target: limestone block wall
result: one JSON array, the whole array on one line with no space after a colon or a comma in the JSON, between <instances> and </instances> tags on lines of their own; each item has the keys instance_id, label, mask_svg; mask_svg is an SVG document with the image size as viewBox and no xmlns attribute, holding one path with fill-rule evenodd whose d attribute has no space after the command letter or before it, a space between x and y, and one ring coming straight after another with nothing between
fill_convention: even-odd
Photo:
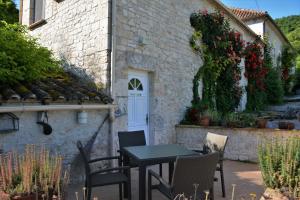
<instances>
[{"instance_id":1,"label":"limestone block wall","mask_svg":"<svg viewBox=\"0 0 300 200\"><path fill-rule=\"evenodd\" d=\"M272 50L271 54L273 58L273 65L276 66L277 64L277 60L278 56L281 56L283 46L287 44L282 37L279 32L272 23L268 20L266 21L265 22L265 35L269 37L269 41L272 46ZM278 64L280 64L279 62Z\"/></svg>"},{"instance_id":2,"label":"limestone block wall","mask_svg":"<svg viewBox=\"0 0 300 200\"><path fill-rule=\"evenodd\" d=\"M7 133L0 133L0 147L4 152L15 151L24 152L24 149L27 144L34 144L38 146L44 146L53 153L57 153L63 156L65 166L70 166L72 170L71 177L72 181L83 180L84 169L81 160L79 156L79 152L76 146L76 143L79 139L84 145L91 138L98 128L107 114L105 110L101 111L88 111L88 124L77 124L77 111L54 111L48 112L49 122L53 129L52 135L44 135L41 126L36 123L38 118L37 112L13 113L20 118L20 126L18 131ZM108 127L108 120L104 125L95 141L92 151L92 157L106 156L109 155L109 151L110 141ZM0 129L3 124L0 123Z\"/></svg>"},{"instance_id":3,"label":"limestone block wall","mask_svg":"<svg viewBox=\"0 0 300 200\"><path fill-rule=\"evenodd\" d=\"M245 128L235 128L213 127L204 127L189 125L176 125L176 142L179 144L185 145L186 147L194 149L202 149L204 140L208 131L214 133L228 136L229 138L225 151L225 155L224 155L226 159L235 160L256 162L258 161L257 150L258 145L262 143L266 138L269 142L274 137L284 138L295 137L300 137L300 130L295 130L291 131L275 129L267 129Z\"/></svg>"},{"instance_id":4,"label":"limestone block wall","mask_svg":"<svg viewBox=\"0 0 300 200\"><path fill-rule=\"evenodd\" d=\"M88 77L104 87L106 88L109 74L108 57L109 42L108 44L109 26L109 0L86 0L82 1L74 0L67 0L59 2L59 3L53 0L44 0L45 4L44 17L46 24L44 24L31 30L30 34L40 39L38 40L42 45L52 49L56 56L64 61L65 66L74 70L82 76ZM23 12L22 23L25 25L29 25L30 12L30 0L23 0Z\"/></svg>"},{"instance_id":5,"label":"limestone block wall","mask_svg":"<svg viewBox=\"0 0 300 200\"><path fill-rule=\"evenodd\" d=\"M216 9L211 3L213 1L197 0L190 0L186 1L178 0L151 1L145 0L138 1L134 0L117 1L116 32L117 53L116 57L115 76L115 98L120 107L127 107L127 89L128 70L142 70L148 72L150 79L150 116L149 120L150 126L150 143L168 143L175 142L175 125L182 119L187 106L189 106L192 98L192 79L199 68L202 64L202 60L191 49L189 43L193 30L190 24L190 15L199 9L213 11ZM115 132L122 130L127 129L127 116L125 115L115 120ZM231 25L243 34L245 40L253 40L252 36L233 20Z\"/></svg>"}]
</instances>

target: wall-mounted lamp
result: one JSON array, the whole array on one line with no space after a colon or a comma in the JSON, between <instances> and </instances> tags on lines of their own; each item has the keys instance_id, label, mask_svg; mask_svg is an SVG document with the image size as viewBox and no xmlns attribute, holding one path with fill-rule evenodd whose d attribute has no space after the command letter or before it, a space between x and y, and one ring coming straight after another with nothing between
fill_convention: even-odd
<instances>
[{"instance_id":1,"label":"wall-mounted lamp","mask_svg":"<svg viewBox=\"0 0 300 200\"><path fill-rule=\"evenodd\" d=\"M88 120L88 113L84 111L81 111L77 113L77 118L78 124L87 124Z\"/></svg>"},{"instance_id":2,"label":"wall-mounted lamp","mask_svg":"<svg viewBox=\"0 0 300 200\"><path fill-rule=\"evenodd\" d=\"M141 36L139 36L138 39L138 45L141 47L143 47L147 45L144 41L144 38Z\"/></svg>"},{"instance_id":3,"label":"wall-mounted lamp","mask_svg":"<svg viewBox=\"0 0 300 200\"><path fill-rule=\"evenodd\" d=\"M15 115L12 113L0 113L0 134L1 132L5 132L18 131L19 129L19 118Z\"/></svg>"},{"instance_id":4,"label":"wall-mounted lamp","mask_svg":"<svg viewBox=\"0 0 300 200\"><path fill-rule=\"evenodd\" d=\"M37 124L41 125L43 129L43 133L46 135L50 135L52 132L52 128L48 123L48 116L47 112L38 112L38 117Z\"/></svg>"}]
</instances>

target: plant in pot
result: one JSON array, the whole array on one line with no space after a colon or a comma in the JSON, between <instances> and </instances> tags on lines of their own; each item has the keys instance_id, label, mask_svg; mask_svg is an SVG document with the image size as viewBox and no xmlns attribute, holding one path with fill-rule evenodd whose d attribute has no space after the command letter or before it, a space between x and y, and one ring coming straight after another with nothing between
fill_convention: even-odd
<instances>
[{"instance_id":1,"label":"plant in pot","mask_svg":"<svg viewBox=\"0 0 300 200\"><path fill-rule=\"evenodd\" d=\"M257 128L266 128L267 126L267 124L268 120L264 118L258 118L256 122L257 126Z\"/></svg>"},{"instance_id":2,"label":"plant in pot","mask_svg":"<svg viewBox=\"0 0 300 200\"><path fill-rule=\"evenodd\" d=\"M201 115L200 120L199 122L201 126L209 126L211 121L211 117L212 111L210 110L205 110Z\"/></svg>"},{"instance_id":3,"label":"plant in pot","mask_svg":"<svg viewBox=\"0 0 300 200\"><path fill-rule=\"evenodd\" d=\"M200 120L200 112L197 108L193 107L188 107L186 111L184 119L181 122L181 124L198 124Z\"/></svg>"},{"instance_id":4,"label":"plant in pot","mask_svg":"<svg viewBox=\"0 0 300 200\"><path fill-rule=\"evenodd\" d=\"M281 121L282 122L278 122L278 125L279 129L292 130L296 127L295 126L293 122Z\"/></svg>"},{"instance_id":5,"label":"plant in pot","mask_svg":"<svg viewBox=\"0 0 300 200\"><path fill-rule=\"evenodd\" d=\"M62 167L62 156L54 156L50 155L50 152L43 147L39 148L33 145L27 145L25 149L25 153L21 155L21 154L10 152L9 153L0 155L0 200L48 200L65 199L65 191L69 179L67 171L63 172Z\"/></svg>"},{"instance_id":6,"label":"plant in pot","mask_svg":"<svg viewBox=\"0 0 300 200\"><path fill-rule=\"evenodd\" d=\"M212 110L207 110L207 115L210 116L210 125L213 126L220 126L221 124L221 118L222 120L220 113L218 111Z\"/></svg>"},{"instance_id":7,"label":"plant in pot","mask_svg":"<svg viewBox=\"0 0 300 200\"><path fill-rule=\"evenodd\" d=\"M240 119L238 114L236 113L230 113L225 116L226 126L230 128L235 128L242 127Z\"/></svg>"},{"instance_id":8,"label":"plant in pot","mask_svg":"<svg viewBox=\"0 0 300 200\"><path fill-rule=\"evenodd\" d=\"M257 115L254 113L242 112L244 113L239 113L239 118L241 122L241 126L244 127L256 127L256 121Z\"/></svg>"}]
</instances>

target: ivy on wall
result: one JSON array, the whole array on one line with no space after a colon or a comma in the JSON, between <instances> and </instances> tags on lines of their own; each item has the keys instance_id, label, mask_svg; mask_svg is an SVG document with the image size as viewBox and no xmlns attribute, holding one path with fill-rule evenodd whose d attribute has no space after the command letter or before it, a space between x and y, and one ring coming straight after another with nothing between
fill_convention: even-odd
<instances>
[{"instance_id":1,"label":"ivy on wall","mask_svg":"<svg viewBox=\"0 0 300 200\"><path fill-rule=\"evenodd\" d=\"M207 108L218 111L225 114L225 113L233 111L238 107L242 93L239 83L241 78L239 65L241 61L244 46L244 42L242 39L240 34L231 28L228 21L221 12L217 12L209 14L206 10L201 12L193 13L190 19L191 25L195 31L191 39L190 43L195 52L197 52L204 62L202 67L198 71L195 76L193 82L193 99L192 103L194 107L199 107L205 105ZM203 84L203 95L201 100L198 92L199 82L202 78Z\"/></svg>"}]
</instances>

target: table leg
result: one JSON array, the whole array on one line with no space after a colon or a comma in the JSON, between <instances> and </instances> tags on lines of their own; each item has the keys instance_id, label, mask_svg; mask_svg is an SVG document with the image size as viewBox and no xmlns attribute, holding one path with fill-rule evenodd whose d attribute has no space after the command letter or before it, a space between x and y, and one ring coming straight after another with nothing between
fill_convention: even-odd
<instances>
[{"instance_id":1,"label":"table leg","mask_svg":"<svg viewBox=\"0 0 300 200\"><path fill-rule=\"evenodd\" d=\"M171 185L172 179L174 168L174 162L169 162L169 182Z\"/></svg>"},{"instance_id":2,"label":"table leg","mask_svg":"<svg viewBox=\"0 0 300 200\"><path fill-rule=\"evenodd\" d=\"M139 200L146 200L146 166L139 166Z\"/></svg>"},{"instance_id":3,"label":"table leg","mask_svg":"<svg viewBox=\"0 0 300 200\"><path fill-rule=\"evenodd\" d=\"M124 156L123 159L124 159L123 162L123 166L129 166L130 164L129 158L126 156ZM124 183L124 197L127 198L128 196L128 184L126 183ZM130 176L130 172L129 174L127 170L125 170L125 174L126 176Z\"/></svg>"}]
</instances>

